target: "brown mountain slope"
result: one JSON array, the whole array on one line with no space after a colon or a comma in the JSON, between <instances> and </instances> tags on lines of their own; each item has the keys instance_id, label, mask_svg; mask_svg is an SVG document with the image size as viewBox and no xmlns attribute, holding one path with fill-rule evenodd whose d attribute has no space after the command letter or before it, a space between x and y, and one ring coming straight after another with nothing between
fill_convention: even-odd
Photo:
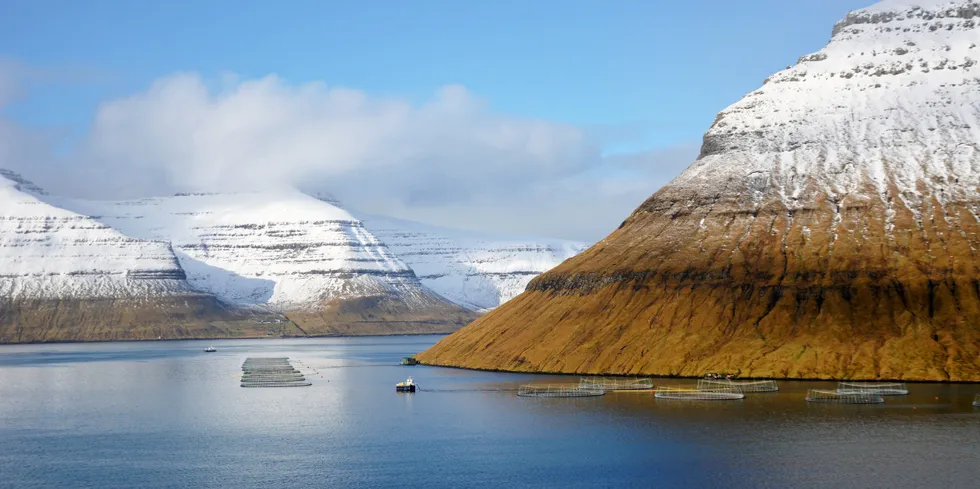
<instances>
[{"instance_id":1,"label":"brown mountain slope","mask_svg":"<svg viewBox=\"0 0 980 489\"><path fill-rule=\"evenodd\" d=\"M293 324L268 322L275 316L261 313L255 314L229 307L210 296L202 294L186 294L179 296L155 297L151 299L111 298L3 300L0 304L0 343L54 342L61 341L111 341L204 338L247 338L286 334L291 336L302 335Z\"/></svg>"},{"instance_id":2,"label":"brown mountain slope","mask_svg":"<svg viewBox=\"0 0 980 489\"><path fill-rule=\"evenodd\" d=\"M835 27L832 42L820 52L801 58L799 65L771 76L764 86L722 112L705 135L701 155L693 165L640 206L616 231L587 251L533 280L523 294L418 355L427 364L516 371L699 376L707 371L732 371L755 377L980 381L980 132L980 96L976 46L980 44L980 27L974 20L980 1L960 0L962 5L892 11L895 2L855 12ZM944 18L942 30L933 25L936 18Z\"/></svg>"},{"instance_id":3,"label":"brown mountain slope","mask_svg":"<svg viewBox=\"0 0 980 489\"><path fill-rule=\"evenodd\" d=\"M433 296L422 297L418 303L409 304L403 298L393 295L377 295L331 300L320 309L315 310L286 312L287 317L298 325L304 333L313 336L354 335L431 334L454 332L475 319L479 314Z\"/></svg>"},{"instance_id":4,"label":"brown mountain slope","mask_svg":"<svg viewBox=\"0 0 980 489\"><path fill-rule=\"evenodd\" d=\"M357 335L424 334L453 332L474 319L477 314L457 306L436 304L426 308L411 307L394 297L367 297L333 301L321 310L287 313L288 321L279 321L279 314L257 310L251 311L226 305L210 295L189 293L181 296L166 296L149 299L114 298L0 300L0 344L7 343L74 341L113 341L206 338L246 338Z\"/></svg>"},{"instance_id":5,"label":"brown mountain slope","mask_svg":"<svg viewBox=\"0 0 980 489\"><path fill-rule=\"evenodd\" d=\"M706 371L739 371L743 376L805 378L881 378L938 380L980 380L980 281L974 248L980 247L977 221L960 207L945 208L956 226L936 214L915 232L908 209L897 213L895 237L885 238L882 204L844 200L837 214L835 204L827 201L792 213L775 202L761 207L756 215L716 202L711 206L699 205L665 188L638 209L618 230L596 246L532 281L526 292L419 355L424 363L474 368L548 372L677 375L697 376ZM707 227L725 231L708 235L698 224L703 217ZM839 239L830 243L831 228L836 228Z\"/></svg>"}]
</instances>

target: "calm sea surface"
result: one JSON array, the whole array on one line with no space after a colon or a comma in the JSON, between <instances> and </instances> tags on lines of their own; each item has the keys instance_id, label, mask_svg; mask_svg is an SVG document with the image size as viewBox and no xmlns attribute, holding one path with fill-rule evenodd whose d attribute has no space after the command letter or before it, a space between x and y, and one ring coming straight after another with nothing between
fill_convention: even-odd
<instances>
[{"instance_id":1,"label":"calm sea surface","mask_svg":"<svg viewBox=\"0 0 980 489\"><path fill-rule=\"evenodd\" d=\"M806 388L835 388L833 383L781 382L779 394L750 394L742 401L702 402L655 400L650 393L622 393L583 399L536 399L516 397L517 385L532 382L577 382L577 378L490 373L397 364L401 357L421 351L439 337L407 337L114 343L0 346L0 487L466 487L859 487L980 487L980 410L970 407L980 385L910 384L910 396L888 398L882 406L809 405L803 401ZM310 373L311 388L247 389L239 387L240 364L247 356L288 356ZM411 374L424 391L413 394L395 394L393 385ZM690 384L684 380L654 380L659 384ZM218 353L202 352L211 343Z\"/></svg>"}]
</instances>

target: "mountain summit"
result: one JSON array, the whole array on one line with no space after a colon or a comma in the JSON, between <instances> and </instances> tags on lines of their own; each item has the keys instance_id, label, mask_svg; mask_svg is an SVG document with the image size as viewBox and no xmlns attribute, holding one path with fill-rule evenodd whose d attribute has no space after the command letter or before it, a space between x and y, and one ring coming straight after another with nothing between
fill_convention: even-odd
<instances>
[{"instance_id":1,"label":"mountain summit","mask_svg":"<svg viewBox=\"0 0 980 489\"><path fill-rule=\"evenodd\" d=\"M585 252L533 280L525 293L419 355L428 364L525 371L699 375L706 371L734 371L758 377L941 380L980 380L980 65L980 1L891 0L850 14L835 26L828 46L767 79L763 86L721 112L704 137L701 153L695 163L642 204L617 230Z\"/></svg>"}]
</instances>

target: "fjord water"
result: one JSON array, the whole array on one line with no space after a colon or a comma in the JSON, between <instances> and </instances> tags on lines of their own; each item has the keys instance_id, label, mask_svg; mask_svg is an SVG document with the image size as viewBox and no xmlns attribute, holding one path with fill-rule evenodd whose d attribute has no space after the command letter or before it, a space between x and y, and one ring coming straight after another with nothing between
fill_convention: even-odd
<instances>
[{"instance_id":1,"label":"fjord water","mask_svg":"<svg viewBox=\"0 0 980 489\"><path fill-rule=\"evenodd\" d=\"M403 337L107 343L0 346L0 487L390 487L394 486L679 487L973 487L980 483L980 414L970 403L980 385L910 384L910 396L888 398L882 406L809 405L803 401L806 388L834 388L831 382L781 382L779 394L749 394L744 401L700 402L655 400L650 393L618 393L587 399L537 399L516 397L517 385L530 382L576 382L576 377L538 376L397 365L401 357L427 348L438 336ZM243 389L237 380L242 362L247 356L289 356L314 382L306 388ZM393 385L411 374L423 390L414 394L395 394ZM657 384L685 384L690 380L656 379ZM202 352L213 343L217 353Z\"/></svg>"}]
</instances>

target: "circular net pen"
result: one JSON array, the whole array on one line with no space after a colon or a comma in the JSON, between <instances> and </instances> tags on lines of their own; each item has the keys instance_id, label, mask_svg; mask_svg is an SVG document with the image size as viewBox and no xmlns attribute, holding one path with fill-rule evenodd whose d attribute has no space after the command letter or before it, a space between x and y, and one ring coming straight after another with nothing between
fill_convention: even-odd
<instances>
[{"instance_id":1,"label":"circular net pen","mask_svg":"<svg viewBox=\"0 0 980 489\"><path fill-rule=\"evenodd\" d=\"M654 394L657 399L682 400L695 400L712 401L735 400L744 399L745 395L741 390L734 388L707 390L703 390L696 388L668 387L658 387Z\"/></svg>"},{"instance_id":2,"label":"circular net pen","mask_svg":"<svg viewBox=\"0 0 980 489\"><path fill-rule=\"evenodd\" d=\"M742 392L775 392L779 390L778 386L774 380L754 380L736 381L724 379L700 379L697 386L698 390L717 390L736 389Z\"/></svg>"},{"instance_id":3,"label":"circular net pen","mask_svg":"<svg viewBox=\"0 0 980 489\"><path fill-rule=\"evenodd\" d=\"M972 406L976 407L980 407L980 394L976 394L976 395L973 401Z\"/></svg>"},{"instance_id":4,"label":"circular net pen","mask_svg":"<svg viewBox=\"0 0 980 489\"><path fill-rule=\"evenodd\" d=\"M835 390L829 390L811 389L807 391L806 401L810 402L840 404L875 404L882 403L885 401L880 394L868 392L842 392Z\"/></svg>"},{"instance_id":5,"label":"circular net pen","mask_svg":"<svg viewBox=\"0 0 980 489\"><path fill-rule=\"evenodd\" d=\"M550 385L529 385L521 385L517 395L521 397L569 398L582 397L595 397L604 395L605 391L601 388L589 387L584 387L580 385L570 385L566 384Z\"/></svg>"},{"instance_id":6,"label":"circular net pen","mask_svg":"<svg viewBox=\"0 0 980 489\"><path fill-rule=\"evenodd\" d=\"M625 378L603 377L584 377L580 379L579 386L583 388L596 389L601 389L605 391L630 390L650 390L654 389L653 379L649 378Z\"/></svg>"},{"instance_id":7,"label":"circular net pen","mask_svg":"<svg viewBox=\"0 0 980 489\"><path fill-rule=\"evenodd\" d=\"M905 395L909 393L907 386L904 382L840 382L837 387L837 392L846 394L857 393L870 393L884 396Z\"/></svg>"}]
</instances>

